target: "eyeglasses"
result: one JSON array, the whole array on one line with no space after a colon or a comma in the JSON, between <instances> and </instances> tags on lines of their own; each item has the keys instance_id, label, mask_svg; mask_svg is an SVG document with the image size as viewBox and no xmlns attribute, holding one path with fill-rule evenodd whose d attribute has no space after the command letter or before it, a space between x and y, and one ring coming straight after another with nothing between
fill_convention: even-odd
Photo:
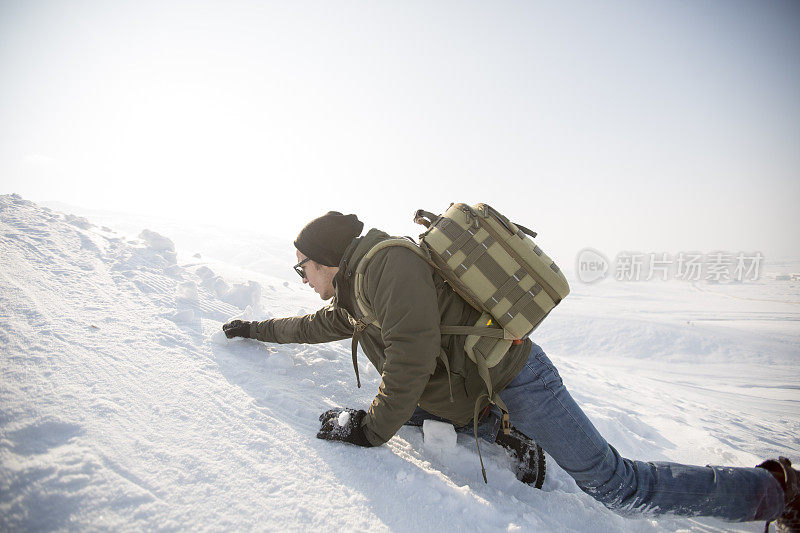
<instances>
[{"instance_id":1,"label":"eyeglasses","mask_svg":"<svg viewBox=\"0 0 800 533\"><path fill-rule=\"evenodd\" d=\"M298 263L299 264L294 265L293 268L301 278L306 278L306 275L303 267L301 266L305 263L310 260L310 258L306 258Z\"/></svg>"}]
</instances>

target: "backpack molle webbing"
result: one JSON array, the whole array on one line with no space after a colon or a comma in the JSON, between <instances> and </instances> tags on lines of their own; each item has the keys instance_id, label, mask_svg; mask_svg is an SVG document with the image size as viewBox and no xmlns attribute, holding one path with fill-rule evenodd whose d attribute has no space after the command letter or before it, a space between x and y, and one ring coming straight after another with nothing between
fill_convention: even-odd
<instances>
[{"instance_id":1,"label":"backpack molle webbing","mask_svg":"<svg viewBox=\"0 0 800 533\"><path fill-rule=\"evenodd\" d=\"M514 224L487 204L481 204L471 207L465 204L454 204L441 216L429 220L430 213L417 213L416 220L428 224L428 229L420 238L432 260L455 289L474 307L487 313L515 339L525 338L570 291L565 277L558 267L528 236L536 234Z\"/></svg>"}]
</instances>

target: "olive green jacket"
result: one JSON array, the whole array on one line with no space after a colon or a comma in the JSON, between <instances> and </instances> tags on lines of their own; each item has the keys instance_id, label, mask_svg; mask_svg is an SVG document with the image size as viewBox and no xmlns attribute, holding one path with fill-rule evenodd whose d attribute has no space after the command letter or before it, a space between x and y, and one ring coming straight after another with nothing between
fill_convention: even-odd
<instances>
[{"instance_id":1,"label":"olive green jacket","mask_svg":"<svg viewBox=\"0 0 800 533\"><path fill-rule=\"evenodd\" d=\"M366 436L375 446L388 441L410 417L418 405L427 411L461 426L471 422L476 401L486 389L476 366L466 355L463 336L440 335L440 325L474 325L481 313L464 302L428 263L409 249L393 245L376 253L365 270L364 295L382 328L371 325L363 331L360 341L366 355L381 375L381 383L364 422ZM371 247L390 236L373 228L363 237L354 239L346 250L334 280L335 296L331 304L310 315L264 321L252 324L251 336L261 341L283 343L319 343L346 339L353 335L355 322L363 316L356 303L353 285L357 264ZM527 339L523 343L512 347L508 355L490 371L494 390L500 392L522 368L531 350L531 341ZM439 357L441 353L449 359L450 376Z\"/></svg>"}]
</instances>

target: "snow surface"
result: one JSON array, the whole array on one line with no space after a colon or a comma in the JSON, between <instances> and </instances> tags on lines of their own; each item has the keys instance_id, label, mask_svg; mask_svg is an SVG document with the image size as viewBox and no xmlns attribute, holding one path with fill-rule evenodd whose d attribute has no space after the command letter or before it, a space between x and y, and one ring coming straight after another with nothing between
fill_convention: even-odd
<instances>
[{"instance_id":1,"label":"snow surface","mask_svg":"<svg viewBox=\"0 0 800 533\"><path fill-rule=\"evenodd\" d=\"M251 233L177 228L167 235L159 224L121 230L130 220L59 213L8 194L0 202L0 530L187 530L510 531L761 531L763 524L730 524L712 518L617 516L583 493L551 460L543 491L518 483L507 455L496 445L481 446L490 484L483 483L473 439L458 433L456 447L445 452L424 446L421 427L405 427L384 447L369 449L315 439L319 413L335 406L365 408L377 389L379 375L361 355L362 389L356 389L347 341L317 345L270 345L246 339L226 339L219 326L230 318L259 319L312 312L323 303L291 273L292 245ZM800 461L799 427L800 285L778 281L769 278L737 286L663 282L572 284L573 292L534 335L557 365L568 388L608 440L629 458L750 466L779 452Z\"/></svg>"}]
</instances>

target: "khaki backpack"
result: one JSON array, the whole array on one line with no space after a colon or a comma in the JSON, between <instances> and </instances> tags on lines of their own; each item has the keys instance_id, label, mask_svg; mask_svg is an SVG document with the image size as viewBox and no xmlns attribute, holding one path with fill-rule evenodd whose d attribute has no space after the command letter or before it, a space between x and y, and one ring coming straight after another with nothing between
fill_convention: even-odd
<instances>
[{"instance_id":1,"label":"khaki backpack","mask_svg":"<svg viewBox=\"0 0 800 533\"><path fill-rule=\"evenodd\" d=\"M475 363L486 386L486 392L476 402L473 420L476 434L480 408L484 397L502 411L502 430L509 432L508 410L492 386L489 370L500 362L514 343L521 343L569 292L567 280L555 263L534 243L535 233L520 225L515 224L487 204L469 205L458 203L450 206L444 214L438 216L423 210L416 211L414 221L427 227L418 244L407 238L395 238L382 241L371 248L357 266L354 285L356 301L364 317L356 324L352 347L354 368L358 379L356 356L358 338L369 324L381 327L363 296L364 273L371 259L379 251L390 246L401 246L412 250L434 267L444 278L456 293L482 314L473 326L441 326L442 335L466 335L465 349L469 358ZM449 362L445 353L440 354L449 375Z\"/></svg>"}]
</instances>

